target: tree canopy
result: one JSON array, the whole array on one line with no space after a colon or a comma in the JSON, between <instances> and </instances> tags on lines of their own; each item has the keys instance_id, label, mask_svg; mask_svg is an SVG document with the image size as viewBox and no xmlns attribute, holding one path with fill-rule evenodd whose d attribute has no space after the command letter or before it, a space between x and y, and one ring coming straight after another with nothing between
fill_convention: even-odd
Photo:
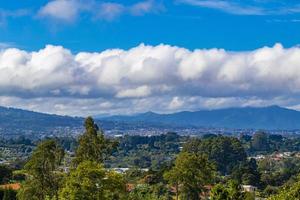
<instances>
[{"instance_id":1,"label":"tree canopy","mask_svg":"<svg viewBox=\"0 0 300 200\"><path fill-rule=\"evenodd\" d=\"M104 137L104 135L102 131L97 125L94 121L92 117L88 117L85 121L84 125L85 127L85 132L79 139L79 143L78 147L76 151L76 158L75 158L73 163L78 164L83 161L91 161L96 162L103 163L104 160L106 155L115 147L115 143L112 142Z\"/></svg>"},{"instance_id":2,"label":"tree canopy","mask_svg":"<svg viewBox=\"0 0 300 200\"><path fill-rule=\"evenodd\" d=\"M101 164L91 161L83 161L78 165L76 169L72 170L70 174L66 179L66 181L60 193L60 199L65 200L77 200L81 199L90 200L117 200L122 198L125 194L125 183L121 175L114 172L105 170Z\"/></svg>"},{"instance_id":3,"label":"tree canopy","mask_svg":"<svg viewBox=\"0 0 300 200\"><path fill-rule=\"evenodd\" d=\"M55 140L47 140L40 143L35 150L32 155L30 159L25 166L25 168L27 175L26 180L18 194L18 198L26 200L28 199L37 200L49 198L58 198L58 191L60 183L62 177L57 171L60 164L63 158L64 154L64 150L59 146Z\"/></svg>"},{"instance_id":4,"label":"tree canopy","mask_svg":"<svg viewBox=\"0 0 300 200\"><path fill-rule=\"evenodd\" d=\"M181 152L176 159L175 164L172 169L164 174L165 179L172 185L176 187L177 194L179 190L182 199L198 200L200 193L205 191L205 184L211 184L213 181L215 173L215 167L208 159L206 155L200 154L193 154L186 152Z\"/></svg>"},{"instance_id":5,"label":"tree canopy","mask_svg":"<svg viewBox=\"0 0 300 200\"><path fill-rule=\"evenodd\" d=\"M215 162L218 171L219 171L223 174L229 174L233 168L233 167L242 162L246 161L247 155L241 143L237 138L222 136L216 137L209 137L206 139L194 139L186 144L184 147L184 151L192 153L197 153L206 154L211 161Z\"/></svg>"}]
</instances>

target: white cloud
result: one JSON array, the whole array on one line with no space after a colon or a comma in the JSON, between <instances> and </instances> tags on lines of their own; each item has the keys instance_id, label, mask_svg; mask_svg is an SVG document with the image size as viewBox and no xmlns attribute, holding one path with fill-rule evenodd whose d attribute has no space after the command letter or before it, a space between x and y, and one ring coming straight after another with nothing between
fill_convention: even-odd
<instances>
[{"instance_id":1,"label":"white cloud","mask_svg":"<svg viewBox=\"0 0 300 200\"><path fill-rule=\"evenodd\" d=\"M170 110L176 110L180 108L184 105L184 102L178 97L174 97L170 103L168 107L169 107Z\"/></svg>"},{"instance_id":2,"label":"white cloud","mask_svg":"<svg viewBox=\"0 0 300 200\"><path fill-rule=\"evenodd\" d=\"M134 89L127 89L119 91L116 95L116 97L121 98L133 98L146 97L150 95L151 93L151 89L147 86L142 86L138 87Z\"/></svg>"},{"instance_id":3,"label":"white cloud","mask_svg":"<svg viewBox=\"0 0 300 200\"><path fill-rule=\"evenodd\" d=\"M122 15L130 15L139 16L144 15L148 13L158 12L163 10L163 6L161 3L157 3L153 0L140 1L135 4L131 5L127 5L108 1L80 0L52 0L42 7L40 9L38 12L38 16L42 18L49 18L57 21L68 22L66 23L74 22L82 14L86 14L90 17L94 19L101 19L105 20L110 21L114 20Z\"/></svg>"},{"instance_id":4,"label":"white cloud","mask_svg":"<svg viewBox=\"0 0 300 200\"><path fill-rule=\"evenodd\" d=\"M178 0L178 2L179 2L195 6L210 8L214 9L221 10L228 13L242 15L263 15L265 10L262 8L251 6L246 6L240 5L231 1L215 0Z\"/></svg>"},{"instance_id":5,"label":"white cloud","mask_svg":"<svg viewBox=\"0 0 300 200\"><path fill-rule=\"evenodd\" d=\"M142 15L153 12L159 12L164 10L164 6L160 3L158 3L153 0L145 0L147 1L142 1L135 4L130 7L129 8L130 12L134 15Z\"/></svg>"},{"instance_id":6,"label":"white cloud","mask_svg":"<svg viewBox=\"0 0 300 200\"><path fill-rule=\"evenodd\" d=\"M79 13L82 8L81 7L83 6L79 1L75 0L54 0L47 3L47 4L40 9L38 15L41 17L49 17L54 19L61 20L65 21L70 22L74 21L77 17Z\"/></svg>"},{"instance_id":7,"label":"white cloud","mask_svg":"<svg viewBox=\"0 0 300 200\"><path fill-rule=\"evenodd\" d=\"M165 112L175 110L194 110L200 108L207 108L227 106L259 105L278 104L291 107L297 105L300 98L300 47L284 48L281 44L277 44L272 47L266 47L246 52L231 52L221 49L198 49L191 51L187 49L167 45L149 46L142 44L129 50L113 49L93 53L85 52L74 54L69 50L59 46L48 45L42 50L31 52L25 51L15 48L7 48L0 50L0 93L2 105L8 105L13 106L14 102L23 108L28 105L28 108L40 110L48 109L52 112L67 114L97 112L111 112L115 113L140 112L150 110ZM10 103L9 99L19 99ZM45 106L48 101L52 106ZM81 111L71 111L76 108ZM4 96L8 100L3 102Z\"/></svg>"},{"instance_id":8,"label":"white cloud","mask_svg":"<svg viewBox=\"0 0 300 200\"><path fill-rule=\"evenodd\" d=\"M238 15L282 15L298 13L300 12L300 4L296 2L290 1L292 2L280 1L264 1L252 0L248 1L228 0L176 0L177 3L187 4L188 5L219 10L226 13Z\"/></svg>"},{"instance_id":9,"label":"white cloud","mask_svg":"<svg viewBox=\"0 0 300 200\"><path fill-rule=\"evenodd\" d=\"M109 21L113 20L117 18L123 14L126 8L121 4L116 3L112 3L108 2L109 3L102 3L99 10L96 14L97 18L101 18Z\"/></svg>"}]
</instances>

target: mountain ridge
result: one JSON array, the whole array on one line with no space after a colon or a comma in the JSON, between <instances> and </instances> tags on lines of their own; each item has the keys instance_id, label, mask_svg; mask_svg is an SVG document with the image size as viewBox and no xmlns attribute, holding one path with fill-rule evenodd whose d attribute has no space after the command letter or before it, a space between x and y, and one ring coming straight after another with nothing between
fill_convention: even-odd
<instances>
[{"instance_id":1,"label":"mountain ridge","mask_svg":"<svg viewBox=\"0 0 300 200\"><path fill-rule=\"evenodd\" d=\"M148 112L127 116L115 116L96 118L96 122L105 130L128 130L153 128L162 129L169 128L173 129L180 128L222 128L245 129L285 130L300 130L300 112L295 110L284 108L277 106L270 106L268 107L258 107L228 108L212 110L188 111L184 111L175 113L163 114ZM63 116L54 114L42 113L20 109L0 107L0 135L5 137L14 136L25 135L29 137L43 137L53 135L72 135L82 133L84 118L80 117Z\"/></svg>"},{"instance_id":2,"label":"mountain ridge","mask_svg":"<svg viewBox=\"0 0 300 200\"><path fill-rule=\"evenodd\" d=\"M172 125L204 127L233 128L242 128L265 129L300 129L300 112L298 111L273 105L274 106L262 107L239 107L227 108L212 110L188 111L183 111L175 113L165 114L160 114L149 111L151 112L142 113L130 116L119 115L110 117L102 118L102 120L116 121L129 122L141 122L162 123Z\"/></svg>"}]
</instances>

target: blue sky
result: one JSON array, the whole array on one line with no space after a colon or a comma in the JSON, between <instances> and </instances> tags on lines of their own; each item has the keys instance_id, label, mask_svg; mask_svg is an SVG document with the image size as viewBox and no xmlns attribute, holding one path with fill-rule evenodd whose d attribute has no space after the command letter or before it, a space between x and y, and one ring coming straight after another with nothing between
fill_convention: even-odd
<instances>
[{"instance_id":1,"label":"blue sky","mask_svg":"<svg viewBox=\"0 0 300 200\"><path fill-rule=\"evenodd\" d=\"M39 14L42 8L52 1L44 0L28 0L24 1L16 0L0 1L0 21L1 25L0 42L12 44L27 50L36 50L42 48L47 44L63 45L75 52L84 51L98 51L110 48L122 48L127 49L142 43L156 45L161 43L175 45L190 49L203 48L223 48L229 50L252 50L266 45L271 46L278 42L288 47L300 44L300 2L292 0L286 1L271 0L221 1L217 0L203 1L199 0L149 1L149 7L143 10L138 14L133 14L128 11L115 11L120 13L108 20L105 15L100 16L101 11L100 4L105 1L89 0L82 4L93 4L92 8L81 10L77 8L76 14L68 20L57 17L58 13ZM129 0L131 1L110 1L116 5L120 5L128 8L143 1Z\"/></svg>"},{"instance_id":2,"label":"blue sky","mask_svg":"<svg viewBox=\"0 0 300 200\"><path fill-rule=\"evenodd\" d=\"M110 0L10 0L0 2L0 105L51 113L85 116L103 114L129 114L150 111L165 113L187 110L212 109L228 107L261 106L276 105L300 110L300 2L295 0L168 0L130 0L124 1Z\"/></svg>"}]
</instances>

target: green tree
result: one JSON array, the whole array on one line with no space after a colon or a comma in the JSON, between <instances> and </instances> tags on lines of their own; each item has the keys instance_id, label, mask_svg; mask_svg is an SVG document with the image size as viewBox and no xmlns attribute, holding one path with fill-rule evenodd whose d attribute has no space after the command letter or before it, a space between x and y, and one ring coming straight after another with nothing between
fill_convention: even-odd
<instances>
[{"instance_id":1,"label":"green tree","mask_svg":"<svg viewBox=\"0 0 300 200\"><path fill-rule=\"evenodd\" d=\"M210 195L211 200L230 200L229 198L229 194L226 187L222 184L218 184L214 186L211 191L211 197Z\"/></svg>"},{"instance_id":2,"label":"green tree","mask_svg":"<svg viewBox=\"0 0 300 200\"><path fill-rule=\"evenodd\" d=\"M232 180L227 183L227 192L228 190L230 200L244 200L245 198L244 193L242 193L242 189L238 182L234 181L233 182Z\"/></svg>"},{"instance_id":3,"label":"green tree","mask_svg":"<svg viewBox=\"0 0 300 200\"><path fill-rule=\"evenodd\" d=\"M17 192L11 189L7 189L5 190L4 191L3 200L17 200L17 196L16 198Z\"/></svg>"},{"instance_id":4,"label":"green tree","mask_svg":"<svg viewBox=\"0 0 300 200\"><path fill-rule=\"evenodd\" d=\"M171 195L168 192L166 188L163 184L157 184L153 185L145 184L138 184L134 189L134 190L130 192L128 199L131 200L170 200L172 199Z\"/></svg>"},{"instance_id":5,"label":"green tree","mask_svg":"<svg viewBox=\"0 0 300 200\"><path fill-rule=\"evenodd\" d=\"M192 153L203 153L207 155L210 160L215 162L218 170L223 174L229 174L233 168L240 163L246 161L247 155L241 143L237 138L232 137L220 136L215 137L209 137L206 139L194 139L187 143L185 145L183 150Z\"/></svg>"},{"instance_id":6,"label":"green tree","mask_svg":"<svg viewBox=\"0 0 300 200\"><path fill-rule=\"evenodd\" d=\"M243 192L239 184L235 181L230 180L226 185L222 184L218 184L215 186L213 188L211 192L211 200L245 200L246 198L249 199L249 195Z\"/></svg>"},{"instance_id":7,"label":"green tree","mask_svg":"<svg viewBox=\"0 0 300 200\"><path fill-rule=\"evenodd\" d=\"M248 185L260 186L260 176L261 176L258 170L258 168L255 158L254 160L253 158L248 161L241 163L233 168L232 172L231 177L237 181L241 184Z\"/></svg>"},{"instance_id":8,"label":"green tree","mask_svg":"<svg viewBox=\"0 0 300 200\"><path fill-rule=\"evenodd\" d=\"M281 189L277 195L274 195L268 198L268 200L293 200L300 199L300 181L299 181L290 186L286 186Z\"/></svg>"},{"instance_id":9,"label":"green tree","mask_svg":"<svg viewBox=\"0 0 300 200\"><path fill-rule=\"evenodd\" d=\"M268 134L267 134L263 132L258 132L254 134L251 142L251 149L255 151L268 151L269 149L269 145Z\"/></svg>"},{"instance_id":10,"label":"green tree","mask_svg":"<svg viewBox=\"0 0 300 200\"><path fill-rule=\"evenodd\" d=\"M12 175L12 169L5 165L0 165L0 184L2 184L6 183L11 179Z\"/></svg>"},{"instance_id":11,"label":"green tree","mask_svg":"<svg viewBox=\"0 0 300 200\"><path fill-rule=\"evenodd\" d=\"M26 180L22 186L18 193L18 197L20 200L24 199L25 200L32 199L42 200L48 198L58 199L58 191L60 184L62 176L57 170L64 156L64 152L62 148L53 140L48 140L41 142L33 153L29 161L26 163L25 168L27 175Z\"/></svg>"},{"instance_id":12,"label":"green tree","mask_svg":"<svg viewBox=\"0 0 300 200\"><path fill-rule=\"evenodd\" d=\"M89 161L84 161L79 164L77 168L73 170L67 178L65 183L63 187L60 192L60 200L80 200L82 199L87 200L116 200L124 198L125 192L125 183L121 175L111 171L106 171L101 164L95 162Z\"/></svg>"},{"instance_id":13,"label":"green tree","mask_svg":"<svg viewBox=\"0 0 300 200\"><path fill-rule=\"evenodd\" d=\"M182 199L194 200L199 199L200 193L205 191L205 185L212 183L215 173L215 167L208 159L206 155L200 154L194 154L185 152L181 152L178 156L175 161L174 167L169 171L164 174L164 178L171 184L175 187L177 192L176 196L178 200L178 192L179 190L182 197Z\"/></svg>"},{"instance_id":14,"label":"green tree","mask_svg":"<svg viewBox=\"0 0 300 200\"><path fill-rule=\"evenodd\" d=\"M75 157L74 162L77 166L80 162L84 161L88 161L87 160L95 162L103 163L104 160L106 155L111 152L111 151L115 146L116 148L116 143L113 142L105 138L103 133L99 128L92 118L93 117L88 117L85 121L85 127L86 131L85 132L79 139L79 145L76 151L76 159Z\"/></svg>"}]
</instances>

